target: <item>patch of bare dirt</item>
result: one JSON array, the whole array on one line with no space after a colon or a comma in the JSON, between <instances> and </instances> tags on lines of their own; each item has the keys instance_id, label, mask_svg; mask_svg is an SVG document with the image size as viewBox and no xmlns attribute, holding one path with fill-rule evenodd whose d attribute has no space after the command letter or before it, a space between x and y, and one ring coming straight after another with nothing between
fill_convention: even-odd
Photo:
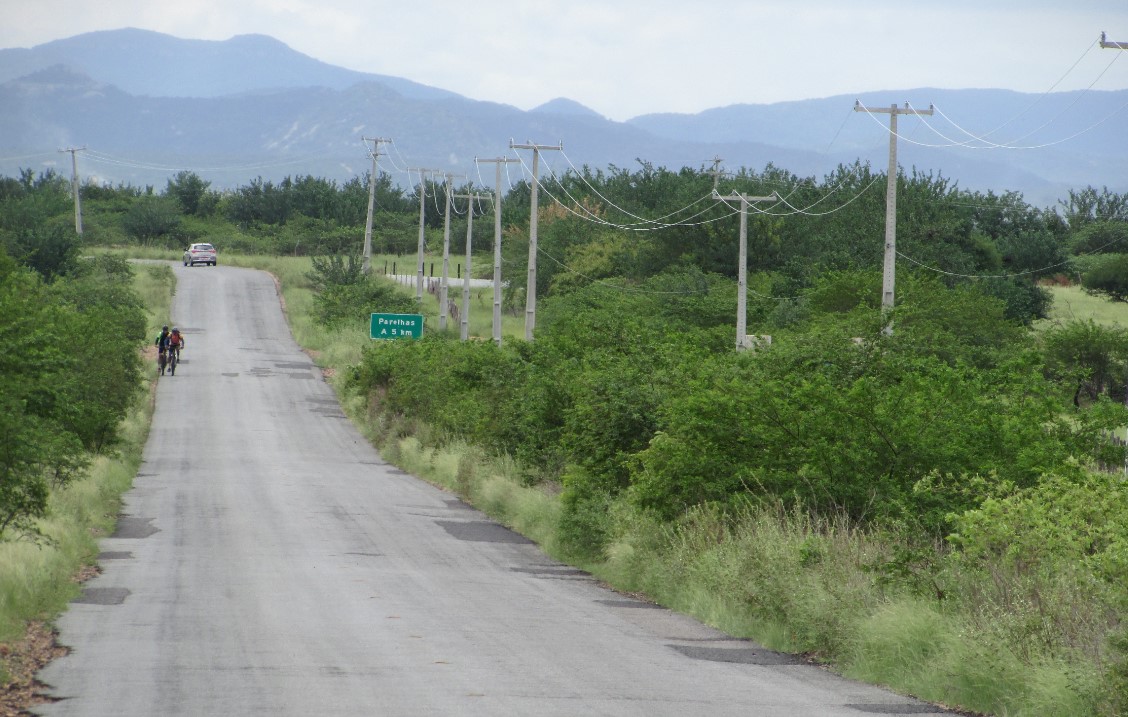
<instances>
[{"instance_id":1,"label":"patch of bare dirt","mask_svg":"<svg viewBox=\"0 0 1128 717\"><path fill-rule=\"evenodd\" d=\"M24 635L20 640L9 643L0 643L0 670L4 680L0 687L0 717L22 717L30 714L28 710L31 706L57 701L46 693L47 686L35 679L38 671L52 661L67 654L70 650L58 643L56 631L44 621L32 621L27 624ZM95 565L84 565L72 579L79 584L99 575L100 569Z\"/></svg>"},{"instance_id":2,"label":"patch of bare dirt","mask_svg":"<svg viewBox=\"0 0 1128 717\"><path fill-rule=\"evenodd\" d=\"M37 671L53 660L68 653L67 649L57 643L55 632L44 622L34 621L28 624L24 637L17 642L0 644L0 664L6 674L6 681L0 689L0 717L16 717L30 714L28 710L31 706L55 701L45 693L47 686L36 679Z\"/></svg>"}]
</instances>

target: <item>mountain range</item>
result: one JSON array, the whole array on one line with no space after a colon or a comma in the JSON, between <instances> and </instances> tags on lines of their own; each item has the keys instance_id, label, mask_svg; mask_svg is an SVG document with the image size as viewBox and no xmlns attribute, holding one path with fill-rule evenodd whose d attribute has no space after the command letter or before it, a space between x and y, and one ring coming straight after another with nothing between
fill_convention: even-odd
<instances>
[{"instance_id":1,"label":"mountain range","mask_svg":"<svg viewBox=\"0 0 1128 717\"><path fill-rule=\"evenodd\" d=\"M512 157L511 143L563 144L564 152L543 152L545 174L576 167L637 169L640 162L671 169L703 166L720 156L726 169L762 170L768 163L798 175L821 178L839 165L861 160L884 172L889 152L889 115L855 111L856 101L864 108L935 107L931 117L899 117L898 163L904 168L939 174L963 188L1000 193L1016 190L1035 206L1053 206L1073 189L1091 185L1128 193L1128 91L1087 91L1029 94L1000 90L903 89L770 104L740 104L692 114L647 114L619 123L564 97L527 111L508 105L477 100L401 78L339 68L308 57L265 35L240 35L225 41L190 40L136 28L88 33L31 47L0 50L0 174L13 176L22 168L70 173L70 158L58 150L79 147L79 175L97 182L162 186L177 170L192 169L218 189L239 186L257 177L273 180L307 174L345 182L371 168L364 137L383 137L379 168L403 186L418 180L402 170L421 167L461 175L488 186L493 184L493 170L479 173L474 158Z\"/></svg>"}]
</instances>

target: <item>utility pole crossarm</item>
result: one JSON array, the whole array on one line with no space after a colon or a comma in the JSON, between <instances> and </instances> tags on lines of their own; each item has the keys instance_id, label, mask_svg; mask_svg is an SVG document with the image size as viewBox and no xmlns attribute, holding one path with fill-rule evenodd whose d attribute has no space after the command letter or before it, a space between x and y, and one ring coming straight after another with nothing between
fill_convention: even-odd
<instances>
[{"instance_id":1,"label":"utility pole crossarm","mask_svg":"<svg viewBox=\"0 0 1128 717\"><path fill-rule=\"evenodd\" d=\"M888 107L879 107L873 108L864 106L858 99L854 107L855 111L877 114L906 115L925 115L930 116L934 114L934 107L931 103L927 110L921 110L912 108L907 101L903 107L899 107L895 104Z\"/></svg>"},{"instance_id":2,"label":"utility pole crossarm","mask_svg":"<svg viewBox=\"0 0 1128 717\"><path fill-rule=\"evenodd\" d=\"M563 144L559 141L557 145L544 145L532 143L517 144L510 140L509 149L521 149L544 150L563 150Z\"/></svg>"},{"instance_id":3,"label":"utility pole crossarm","mask_svg":"<svg viewBox=\"0 0 1128 717\"><path fill-rule=\"evenodd\" d=\"M1115 49L1128 50L1128 42L1118 42L1108 41L1106 38L1106 33L1102 31L1101 35L1100 46L1104 49Z\"/></svg>"},{"instance_id":4,"label":"utility pole crossarm","mask_svg":"<svg viewBox=\"0 0 1128 717\"><path fill-rule=\"evenodd\" d=\"M715 189L712 193L712 199L720 201L745 201L749 203L765 202L770 201L778 201L781 199L775 191L771 195L765 196L751 196L733 192L728 195L720 195Z\"/></svg>"}]
</instances>

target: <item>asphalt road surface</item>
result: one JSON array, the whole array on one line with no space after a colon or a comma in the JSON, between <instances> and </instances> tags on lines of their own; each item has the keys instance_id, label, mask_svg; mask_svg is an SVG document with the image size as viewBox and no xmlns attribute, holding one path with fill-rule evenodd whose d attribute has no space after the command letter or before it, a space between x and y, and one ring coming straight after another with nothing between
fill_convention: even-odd
<instances>
[{"instance_id":1,"label":"asphalt road surface","mask_svg":"<svg viewBox=\"0 0 1128 717\"><path fill-rule=\"evenodd\" d=\"M187 341L176 376L159 379L157 407L141 470L127 498L116 534L100 543L102 574L90 581L60 621L61 642L73 649L38 675L59 701L34 708L41 715L389 715L436 715L841 716L934 714L940 709L848 680L746 641L731 639L684 616L608 591L585 574L547 558L532 544L445 493L385 463L344 417L331 389L289 334L270 275L226 266L175 268L179 284L172 312Z\"/></svg>"}]
</instances>

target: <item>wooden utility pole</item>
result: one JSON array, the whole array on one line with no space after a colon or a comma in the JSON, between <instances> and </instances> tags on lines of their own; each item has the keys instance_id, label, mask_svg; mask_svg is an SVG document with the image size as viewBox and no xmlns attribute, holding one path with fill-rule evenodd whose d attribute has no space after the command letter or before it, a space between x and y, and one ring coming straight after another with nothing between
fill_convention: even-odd
<instances>
[{"instance_id":1,"label":"wooden utility pole","mask_svg":"<svg viewBox=\"0 0 1128 717\"><path fill-rule=\"evenodd\" d=\"M526 295L525 339L532 342L535 325L536 303L536 275L538 216L538 189L539 185L538 174L540 152L544 150L563 150L562 143L555 145L515 144L510 140L510 149L533 149L532 179L531 190L531 209L529 243L529 253Z\"/></svg>"},{"instance_id":2,"label":"wooden utility pole","mask_svg":"<svg viewBox=\"0 0 1128 717\"><path fill-rule=\"evenodd\" d=\"M456 198L464 198L468 200L467 229L465 248L465 273L462 279L463 283L462 290L462 308L460 318L460 339L465 342L469 337L469 325L471 268L472 256L471 250L472 238L472 230L474 215L474 202L483 199L488 199L490 195L470 193L465 195L455 195Z\"/></svg>"},{"instance_id":3,"label":"wooden utility pole","mask_svg":"<svg viewBox=\"0 0 1128 717\"><path fill-rule=\"evenodd\" d=\"M740 201L739 247L738 272L738 294L736 336L736 351L742 351L748 348L747 331L747 215L749 205L753 203L772 201L779 201L779 197L774 191L771 195L764 197L749 196L742 193L733 193L723 197L714 190L712 195L714 199L722 201Z\"/></svg>"},{"instance_id":4,"label":"wooden utility pole","mask_svg":"<svg viewBox=\"0 0 1128 717\"><path fill-rule=\"evenodd\" d=\"M76 153L80 151L85 151L86 147L81 147L60 149L59 152L69 152L72 156L72 190L74 198L75 227L76 233L80 238L83 234L83 223L80 192L80 186L77 169L77 164Z\"/></svg>"},{"instance_id":5,"label":"wooden utility pole","mask_svg":"<svg viewBox=\"0 0 1128 717\"><path fill-rule=\"evenodd\" d=\"M502 225L501 212L501 173L504 164L520 162L518 159L501 157L493 159L475 159L475 163L495 163L494 215L495 213L493 284L493 318L492 325L494 342L499 346L502 342L501 319L502 296L501 275L501 258Z\"/></svg>"},{"instance_id":6,"label":"wooden utility pole","mask_svg":"<svg viewBox=\"0 0 1128 717\"><path fill-rule=\"evenodd\" d=\"M857 101L853 110L876 114L886 113L890 115L888 174L887 181L885 242L884 253L882 300L882 313L888 313L894 306L896 249L896 190L898 169L896 157L897 145L897 116L902 115L933 115L933 108L930 104L929 110L918 110L911 108L906 101L904 109L894 104L887 108L867 108Z\"/></svg>"},{"instance_id":7,"label":"wooden utility pole","mask_svg":"<svg viewBox=\"0 0 1128 717\"><path fill-rule=\"evenodd\" d=\"M375 199L376 184L378 175L377 170L380 144L392 141L386 138L379 138L361 137L364 142L370 141L374 143L370 154L372 161L372 167L369 186L369 196L363 250L363 259L362 270L365 275L369 274L371 270L371 245Z\"/></svg>"}]
</instances>

